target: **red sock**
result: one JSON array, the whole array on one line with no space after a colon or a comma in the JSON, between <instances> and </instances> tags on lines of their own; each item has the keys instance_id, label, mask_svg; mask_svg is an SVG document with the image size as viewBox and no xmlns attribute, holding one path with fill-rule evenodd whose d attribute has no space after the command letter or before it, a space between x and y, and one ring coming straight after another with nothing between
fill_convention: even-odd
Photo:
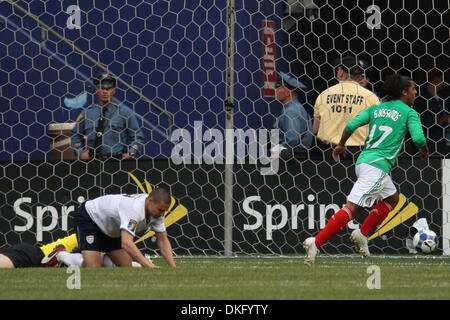
<instances>
[{"instance_id":1,"label":"red sock","mask_svg":"<svg viewBox=\"0 0 450 320\"><path fill-rule=\"evenodd\" d=\"M344 208L335 213L329 220L326 225L325 228L320 231L315 237L315 243L317 248L319 248L329 239L338 233L346 226L349 221L353 219L353 214L348 207L344 207Z\"/></svg>"},{"instance_id":2,"label":"red sock","mask_svg":"<svg viewBox=\"0 0 450 320\"><path fill-rule=\"evenodd\" d=\"M361 233L365 236L367 237L367 236L373 228L382 223L392 209L392 206L388 203L383 201L378 203L372 208L372 209L360 228Z\"/></svg>"}]
</instances>

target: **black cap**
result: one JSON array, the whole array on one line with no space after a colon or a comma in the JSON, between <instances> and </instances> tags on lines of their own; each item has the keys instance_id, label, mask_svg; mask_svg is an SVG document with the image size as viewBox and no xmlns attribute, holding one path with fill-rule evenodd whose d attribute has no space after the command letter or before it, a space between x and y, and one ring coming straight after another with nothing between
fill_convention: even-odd
<instances>
[{"instance_id":1,"label":"black cap","mask_svg":"<svg viewBox=\"0 0 450 320\"><path fill-rule=\"evenodd\" d=\"M115 88L117 83L115 78L110 75L106 73L102 73L95 77L94 76L93 82L96 87L100 87L102 89L106 89Z\"/></svg>"},{"instance_id":2,"label":"black cap","mask_svg":"<svg viewBox=\"0 0 450 320\"><path fill-rule=\"evenodd\" d=\"M333 62L336 67L340 67L347 73L353 75L363 74L365 70L368 66L368 64L365 60L361 59L357 59L356 57L352 56L344 56L342 59L338 58L333 61Z\"/></svg>"}]
</instances>

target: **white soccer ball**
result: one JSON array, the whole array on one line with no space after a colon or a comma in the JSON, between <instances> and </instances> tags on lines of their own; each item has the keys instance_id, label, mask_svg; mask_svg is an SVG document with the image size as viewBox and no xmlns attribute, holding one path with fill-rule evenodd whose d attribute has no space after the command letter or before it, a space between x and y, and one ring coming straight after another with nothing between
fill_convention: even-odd
<instances>
[{"instance_id":1,"label":"white soccer ball","mask_svg":"<svg viewBox=\"0 0 450 320\"><path fill-rule=\"evenodd\" d=\"M419 252L426 253L430 253L434 251L437 247L438 243L438 238L436 234L436 233L429 229L425 229L416 233L413 239L413 244L415 249Z\"/></svg>"}]
</instances>

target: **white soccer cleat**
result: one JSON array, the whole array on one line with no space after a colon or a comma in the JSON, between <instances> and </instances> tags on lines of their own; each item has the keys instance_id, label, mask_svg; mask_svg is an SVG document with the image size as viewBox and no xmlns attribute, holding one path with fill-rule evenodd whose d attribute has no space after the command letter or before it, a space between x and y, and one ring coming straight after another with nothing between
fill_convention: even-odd
<instances>
[{"instance_id":1,"label":"white soccer cleat","mask_svg":"<svg viewBox=\"0 0 450 320\"><path fill-rule=\"evenodd\" d=\"M370 255L369 249L368 246L368 239L361 233L360 229L355 229L351 234L350 239L354 244L355 245L358 252L364 257L369 257Z\"/></svg>"},{"instance_id":2,"label":"white soccer cleat","mask_svg":"<svg viewBox=\"0 0 450 320\"><path fill-rule=\"evenodd\" d=\"M316 255L318 254L319 250L316 246L315 241L315 237L309 237L304 241L302 245L303 247L306 251L306 256L303 262L309 266L312 266L314 263Z\"/></svg>"}]
</instances>

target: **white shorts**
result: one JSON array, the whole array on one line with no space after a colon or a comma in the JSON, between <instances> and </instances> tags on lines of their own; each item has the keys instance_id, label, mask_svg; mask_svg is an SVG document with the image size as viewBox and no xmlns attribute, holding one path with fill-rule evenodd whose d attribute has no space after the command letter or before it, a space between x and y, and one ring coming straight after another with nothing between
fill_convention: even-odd
<instances>
[{"instance_id":1,"label":"white shorts","mask_svg":"<svg viewBox=\"0 0 450 320\"><path fill-rule=\"evenodd\" d=\"M396 193L397 190L389 174L376 167L365 163L361 163L356 165L355 169L357 180L350 193L347 200L362 207L372 207L375 202L386 198Z\"/></svg>"}]
</instances>

